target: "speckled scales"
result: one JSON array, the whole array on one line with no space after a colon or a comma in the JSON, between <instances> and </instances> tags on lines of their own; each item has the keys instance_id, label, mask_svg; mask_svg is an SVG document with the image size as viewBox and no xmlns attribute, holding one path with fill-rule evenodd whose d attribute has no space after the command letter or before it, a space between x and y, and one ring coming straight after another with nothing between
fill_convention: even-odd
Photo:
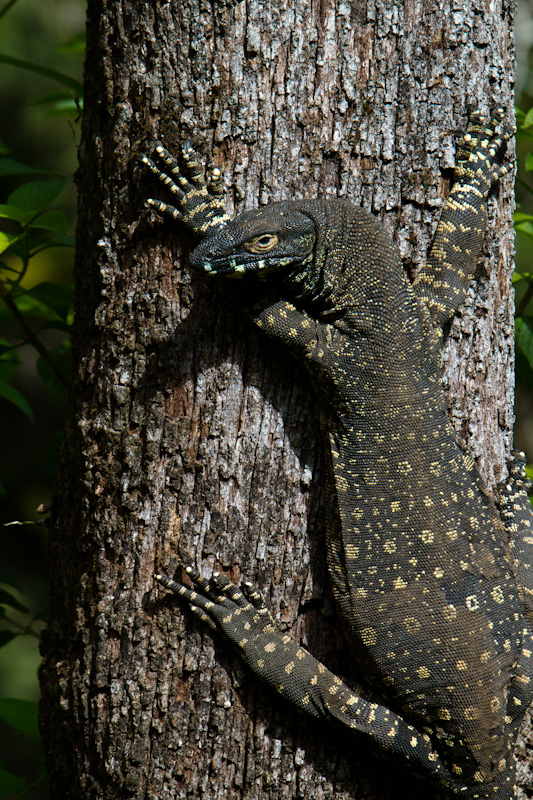
<instances>
[{"instance_id":1,"label":"speckled scales","mask_svg":"<svg viewBox=\"0 0 533 800\"><path fill-rule=\"evenodd\" d=\"M263 331L283 344L308 367L318 397L327 464L327 555L332 587L350 645L373 691L372 702L358 695L309 654L276 629L263 604L249 587L248 599L219 575L208 581L191 569L192 590L161 575L159 581L182 596L206 623L225 634L255 672L300 709L335 721L372 739L377 746L425 770L454 796L506 800L514 797L514 767L511 752L517 724L531 700L533 519L525 491L528 486L518 459L510 470L510 481L499 489L500 513L479 480L471 457L458 445L448 420L438 365L443 326L462 304L478 258L486 225L486 199L493 184L507 171L495 161L506 137L495 132L503 113L498 110L489 121L474 113L458 149L456 180L440 221L427 262L412 286L405 278L397 251L376 219L342 198L278 202L228 220L221 204L219 175L212 196L202 181L196 157L186 153L195 175L189 180L179 176L174 159L161 146L157 151L170 175L145 158L148 167L179 197L179 210L160 201L149 201L155 210L184 222L192 231L204 237L191 256L191 267L208 275L240 276L250 288L248 314Z\"/></svg>"}]
</instances>

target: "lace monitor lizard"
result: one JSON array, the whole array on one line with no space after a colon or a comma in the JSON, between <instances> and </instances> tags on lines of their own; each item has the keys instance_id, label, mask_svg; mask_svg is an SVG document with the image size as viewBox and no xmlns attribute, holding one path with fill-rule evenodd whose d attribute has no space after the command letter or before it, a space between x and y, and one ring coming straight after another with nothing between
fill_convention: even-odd
<instances>
[{"instance_id":1,"label":"lace monitor lizard","mask_svg":"<svg viewBox=\"0 0 533 800\"><path fill-rule=\"evenodd\" d=\"M332 589L354 657L359 661L374 693L368 697L354 690L290 638L278 631L259 592L248 582L239 588L218 572L206 579L191 567L186 567L193 589L157 574L157 581L181 596L201 619L232 642L252 670L292 704L315 717L328 718L370 738L379 747L428 775L452 797L506 800L515 796L515 771L512 750L518 724L533 696L531 655L533 651L533 522L522 453L511 464L509 481L496 490L500 513L449 424L439 368L442 329L462 304L480 252L486 224L486 201L492 186L508 171L496 159L510 135L495 132L504 115L500 108L488 120L473 112L458 148L454 184L442 214L426 265L412 284L405 277L398 252L378 220L345 199L324 198L278 202L229 218L225 210L221 172L214 169L207 185L197 153L185 142L181 165L159 142L153 159L141 159L172 194L175 206L151 198L150 208L185 225L200 241L190 258L190 267L207 275L239 277L254 284L254 302L245 310L262 330L285 345L307 367L318 396L327 467L327 560Z\"/></svg>"}]
</instances>

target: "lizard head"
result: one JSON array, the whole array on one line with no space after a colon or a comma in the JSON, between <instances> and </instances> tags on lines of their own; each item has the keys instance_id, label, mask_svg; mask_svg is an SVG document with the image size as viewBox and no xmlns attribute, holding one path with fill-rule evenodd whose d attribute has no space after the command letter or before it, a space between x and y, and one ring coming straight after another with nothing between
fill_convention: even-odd
<instances>
[{"instance_id":1,"label":"lizard head","mask_svg":"<svg viewBox=\"0 0 533 800\"><path fill-rule=\"evenodd\" d=\"M230 277L240 277L253 274L259 278L268 277L277 272L285 272L301 265L306 265L312 257L316 239L316 227L313 219L290 202L272 203L257 210L244 212L217 229L209 236L201 241L190 256L189 264L192 268L210 275L215 274Z\"/></svg>"}]
</instances>

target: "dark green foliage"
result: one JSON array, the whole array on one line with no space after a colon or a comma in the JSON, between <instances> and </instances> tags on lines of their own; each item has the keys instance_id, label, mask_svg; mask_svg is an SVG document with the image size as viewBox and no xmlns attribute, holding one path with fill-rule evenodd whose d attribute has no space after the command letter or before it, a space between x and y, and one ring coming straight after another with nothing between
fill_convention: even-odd
<instances>
[{"instance_id":1,"label":"dark green foliage","mask_svg":"<svg viewBox=\"0 0 533 800\"><path fill-rule=\"evenodd\" d=\"M533 271L521 271L515 273L513 281L517 294L516 317L516 367L517 377L530 391L533 387L533 357L531 303L533 296ZM517 127L517 142L533 140L533 108L526 112L516 109ZM533 241L533 216L518 210L514 216L515 230L518 235ZM528 174L533 171L533 152L527 151L523 165L519 163L518 167L517 182L528 194L533 194L533 188L527 178Z\"/></svg>"},{"instance_id":2,"label":"dark green foliage","mask_svg":"<svg viewBox=\"0 0 533 800\"><path fill-rule=\"evenodd\" d=\"M31 614L26 606L14 595L13 590L20 594L19 586L9 576L2 573L0 577L0 583L10 588L0 587L0 648L7 646L18 636L28 636L39 637L43 612ZM17 733L35 740L40 740L37 722L38 710L38 703L9 697L0 697L0 719L14 729ZM46 776L44 765L40 762L34 766L38 778L17 777L0 761L0 798L6 798L18 791L17 798L26 796L43 781Z\"/></svg>"},{"instance_id":3,"label":"dark green foliage","mask_svg":"<svg viewBox=\"0 0 533 800\"><path fill-rule=\"evenodd\" d=\"M18 409L27 419L28 427L34 424L37 410L30 399L31 381L20 379L23 362L26 374L30 364L55 404L61 407L64 403L70 382L70 330L73 316L72 285L54 281L58 249L72 249L74 244L66 214L58 206L66 179L56 171L25 163L25 158L12 158L7 148L0 141L0 225L0 396ZM15 776L7 764L0 763L0 798L34 796L34 790L47 776L41 756L30 740L40 740L37 724L38 703L11 697L0 698L0 719L11 728L13 740L20 739L19 748L27 752L27 777ZM17 68L20 75L29 72L61 87L32 100L42 116L70 116L69 127L79 120L82 104L82 85L78 79L61 71L25 58L1 53L0 64ZM30 611L21 589L9 574L0 573L0 648L8 647L20 636L29 636L38 639L47 615L46 610ZM51 436L40 455L33 453L28 456L33 462L41 463L42 472L50 478L55 474L63 432L59 431ZM84 48L84 36L66 42L62 49L64 53L78 52ZM4 529L4 543L11 535L15 540L21 523L8 523ZM0 19L12 8L14 2L8 2L0 11ZM37 359L28 359L26 354L30 348L37 352ZM0 495L6 496L6 489L0 474Z\"/></svg>"}]
</instances>

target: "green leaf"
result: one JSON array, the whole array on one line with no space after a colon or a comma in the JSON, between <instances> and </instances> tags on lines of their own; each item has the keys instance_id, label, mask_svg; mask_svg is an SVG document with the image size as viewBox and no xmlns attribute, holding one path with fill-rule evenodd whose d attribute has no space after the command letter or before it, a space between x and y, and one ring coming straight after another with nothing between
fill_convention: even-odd
<instances>
[{"instance_id":1,"label":"green leaf","mask_svg":"<svg viewBox=\"0 0 533 800\"><path fill-rule=\"evenodd\" d=\"M5 646L15 638L16 638L18 634L8 630L0 629L0 648Z\"/></svg>"},{"instance_id":2,"label":"green leaf","mask_svg":"<svg viewBox=\"0 0 533 800\"><path fill-rule=\"evenodd\" d=\"M4 766L0 764L0 797L5 798L16 793L21 791L27 784L27 779L17 777L8 771Z\"/></svg>"},{"instance_id":3,"label":"green leaf","mask_svg":"<svg viewBox=\"0 0 533 800\"><path fill-rule=\"evenodd\" d=\"M24 292L19 292L13 297L20 312L26 315L31 314L29 315L41 316L47 318L52 318L53 313L48 308L38 301Z\"/></svg>"},{"instance_id":4,"label":"green leaf","mask_svg":"<svg viewBox=\"0 0 533 800\"><path fill-rule=\"evenodd\" d=\"M64 431L60 430L53 434L48 440L44 448L41 462L42 464L43 472L49 477L55 477L58 467L60 451L64 436Z\"/></svg>"},{"instance_id":5,"label":"green leaf","mask_svg":"<svg viewBox=\"0 0 533 800\"><path fill-rule=\"evenodd\" d=\"M36 181L26 183L16 189L8 198L8 204L17 206L23 210L36 212L40 211L49 205L60 193L64 187L65 179L60 180Z\"/></svg>"},{"instance_id":6,"label":"green leaf","mask_svg":"<svg viewBox=\"0 0 533 800\"><path fill-rule=\"evenodd\" d=\"M516 133L516 140L529 140L533 139L533 128L529 127L527 129L523 127L518 127ZM517 160L520 161L520 159Z\"/></svg>"},{"instance_id":7,"label":"green leaf","mask_svg":"<svg viewBox=\"0 0 533 800\"><path fill-rule=\"evenodd\" d=\"M0 717L6 722L20 732L39 740L40 738L38 727L38 703L29 701L12 698L0 698Z\"/></svg>"},{"instance_id":8,"label":"green leaf","mask_svg":"<svg viewBox=\"0 0 533 800\"><path fill-rule=\"evenodd\" d=\"M526 129L532 126L533 126L533 108L529 109L521 126L522 128Z\"/></svg>"},{"instance_id":9,"label":"green leaf","mask_svg":"<svg viewBox=\"0 0 533 800\"><path fill-rule=\"evenodd\" d=\"M6 250L15 242L20 238L20 234L12 233L8 233L0 231L0 254Z\"/></svg>"},{"instance_id":10,"label":"green leaf","mask_svg":"<svg viewBox=\"0 0 533 800\"><path fill-rule=\"evenodd\" d=\"M27 165L10 158L4 157L0 157L0 177L16 175L35 175L37 174L49 176L51 178L56 178L61 177L58 173L54 173L40 168Z\"/></svg>"},{"instance_id":11,"label":"green leaf","mask_svg":"<svg viewBox=\"0 0 533 800\"><path fill-rule=\"evenodd\" d=\"M52 210L40 214L30 223L30 227L49 230L66 236L67 228L67 222L66 215L62 212L58 210Z\"/></svg>"},{"instance_id":12,"label":"green leaf","mask_svg":"<svg viewBox=\"0 0 533 800\"><path fill-rule=\"evenodd\" d=\"M533 215L531 215L521 212L516 212L513 214L513 218L514 222L531 221L533 220Z\"/></svg>"},{"instance_id":13,"label":"green leaf","mask_svg":"<svg viewBox=\"0 0 533 800\"><path fill-rule=\"evenodd\" d=\"M513 285L517 285L518 283L523 282L531 283L533 280L533 273L520 273L516 270L513 274L512 281Z\"/></svg>"},{"instance_id":14,"label":"green leaf","mask_svg":"<svg viewBox=\"0 0 533 800\"><path fill-rule=\"evenodd\" d=\"M68 116L79 117L83 110L83 100L76 97L72 97L72 94L62 89L61 91L50 93L38 99L29 105L36 106L48 106L45 112L48 116Z\"/></svg>"},{"instance_id":15,"label":"green leaf","mask_svg":"<svg viewBox=\"0 0 533 800\"><path fill-rule=\"evenodd\" d=\"M6 605L12 608L23 613L27 613L29 609L22 604L9 592L4 589L0 588L0 605Z\"/></svg>"},{"instance_id":16,"label":"green leaf","mask_svg":"<svg viewBox=\"0 0 533 800\"><path fill-rule=\"evenodd\" d=\"M44 321L51 323L55 323L60 324L57 318L58 312L54 311L49 305L42 302L28 292L32 290L24 291L21 290L14 294L14 299L20 312L26 315L30 315L43 318L43 327L45 327Z\"/></svg>"},{"instance_id":17,"label":"green leaf","mask_svg":"<svg viewBox=\"0 0 533 800\"><path fill-rule=\"evenodd\" d=\"M26 212L15 206L4 204L0 204L0 218L4 218L16 221L22 224L26 224L30 218L30 214Z\"/></svg>"},{"instance_id":18,"label":"green leaf","mask_svg":"<svg viewBox=\"0 0 533 800\"><path fill-rule=\"evenodd\" d=\"M0 271L6 271L14 273L17 275L19 274L19 271L12 267L8 265L4 262L0 262Z\"/></svg>"},{"instance_id":19,"label":"green leaf","mask_svg":"<svg viewBox=\"0 0 533 800\"><path fill-rule=\"evenodd\" d=\"M515 229L516 233L523 235L529 238L533 238L533 222L525 220L527 221L515 223Z\"/></svg>"},{"instance_id":20,"label":"green leaf","mask_svg":"<svg viewBox=\"0 0 533 800\"><path fill-rule=\"evenodd\" d=\"M66 74L39 64L25 60L18 59L4 54L0 54L0 63L5 63L20 67L27 70L35 72L51 79L67 87L76 95L83 96L83 86L79 81Z\"/></svg>"},{"instance_id":21,"label":"green leaf","mask_svg":"<svg viewBox=\"0 0 533 800\"><path fill-rule=\"evenodd\" d=\"M525 356L517 346L515 357L515 371L517 380L523 385L528 392L533 390L533 370Z\"/></svg>"},{"instance_id":22,"label":"green leaf","mask_svg":"<svg viewBox=\"0 0 533 800\"><path fill-rule=\"evenodd\" d=\"M516 318L516 339L517 345L526 358L531 368L533 369L533 318L531 317Z\"/></svg>"},{"instance_id":23,"label":"green leaf","mask_svg":"<svg viewBox=\"0 0 533 800\"><path fill-rule=\"evenodd\" d=\"M40 330L49 329L57 330L69 335L71 334L71 327L68 323L57 320L53 320L45 323Z\"/></svg>"},{"instance_id":24,"label":"green leaf","mask_svg":"<svg viewBox=\"0 0 533 800\"><path fill-rule=\"evenodd\" d=\"M525 172L529 172L533 171L533 153L527 153L525 161Z\"/></svg>"},{"instance_id":25,"label":"green leaf","mask_svg":"<svg viewBox=\"0 0 533 800\"><path fill-rule=\"evenodd\" d=\"M72 93L64 89L61 89L56 91L45 94L30 103L31 106L35 106L44 105L55 103L66 100L72 101Z\"/></svg>"},{"instance_id":26,"label":"green leaf","mask_svg":"<svg viewBox=\"0 0 533 800\"><path fill-rule=\"evenodd\" d=\"M8 383L11 383L13 377L20 365L20 361L18 355L10 343L0 338L0 380L3 380Z\"/></svg>"},{"instance_id":27,"label":"green leaf","mask_svg":"<svg viewBox=\"0 0 533 800\"><path fill-rule=\"evenodd\" d=\"M518 140L531 139L533 135L532 133L533 109L530 109L527 114L523 111L516 109L516 119L517 127L516 136Z\"/></svg>"},{"instance_id":28,"label":"green leaf","mask_svg":"<svg viewBox=\"0 0 533 800\"><path fill-rule=\"evenodd\" d=\"M83 99L72 99L68 100L59 101L49 107L45 112L46 116L55 117L71 117L78 118L83 112L84 108Z\"/></svg>"},{"instance_id":29,"label":"green leaf","mask_svg":"<svg viewBox=\"0 0 533 800\"><path fill-rule=\"evenodd\" d=\"M18 583L14 581L13 577L9 574L4 572L0 572L0 582L8 585L20 591L22 591L21 587Z\"/></svg>"},{"instance_id":30,"label":"green leaf","mask_svg":"<svg viewBox=\"0 0 533 800\"><path fill-rule=\"evenodd\" d=\"M0 380L0 396L3 397L16 406L33 422L35 422L33 412L26 398L14 387L4 381Z\"/></svg>"},{"instance_id":31,"label":"green leaf","mask_svg":"<svg viewBox=\"0 0 533 800\"><path fill-rule=\"evenodd\" d=\"M73 297L73 287L66 285L62 285L46 282L42 282L25 293L53 311L65 322L72 307Z\"/></svg>"},{"instance_id":32,"label":"green leaf","mask_svg":"<svg viewBox=\"0 0 533 800\"><path fill-rule=\"evenodd\" d=\"M44 251L44 250L56 247L64 247L75 248L75 240L73 236L56 236L51 238L44 238L39 241L32 241L32 250L33 254Z\"/></svg>"}]
</instances>

